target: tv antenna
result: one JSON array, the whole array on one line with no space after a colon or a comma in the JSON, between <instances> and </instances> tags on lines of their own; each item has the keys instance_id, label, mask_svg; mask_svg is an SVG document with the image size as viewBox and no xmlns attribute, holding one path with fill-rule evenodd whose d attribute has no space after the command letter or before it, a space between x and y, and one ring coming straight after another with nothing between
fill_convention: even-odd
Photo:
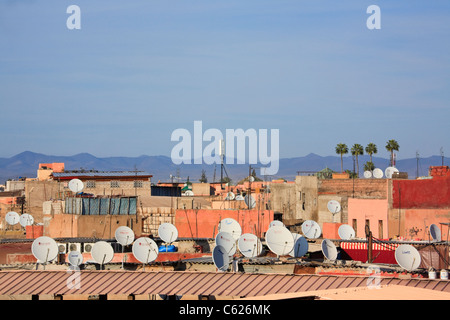
<instances>
[{"instance_id":1,"label":"tv antenna","mask_svg":"<svg viewBox=\"0 0 450 320\"><path fill-rule=\"evenodd\" d=\"M312 220L307 220L301 225L301 229L302 231L304 236L310 239L315 239L321 236L321 229L318 223Z\"/></svg>"},{"instance_id":2,"label":"tv antenna","mask_svg":"<svg viewBox=\"0 0 450 320\"><path fill-rule=\"evenodd\" d=\"M242 235L241 235L238 240L238 246L239 250L244 256L248 258L252 258L257 256L261 254L263 249L262 244L260 240L256 235L250 233L246 233Z\"/></svg>"},{"instance_id":3,"label":"tv antenna","mask_svg":"<svg viewBox=\"0 0 450 320\"><path fill-rule=\"evenodd\" d=\"M212 255L212 259L214 264L218 270L218 271L227 272L230 261L227 249L220 245L216 245L213 250Z\"/></svg>"},{"instance_id":4,"label":"tv antenna","mask_svg":"<svg viewBox=\"0 0 450 320\"><path fill-rule=\"evenodd\" d=\"M18 224L20 220L20 217L18 213L14 211L9 211L11 212L6 213L5 218L6 222L10 225L12 226Z\"/></svg>"},{"instance_id":5,"label":"tv antenna","mask_svg":"<svg viewBox=\"0 0 450 320\"><path fill-rule=\"evenodd\" d=\"M373 171L373 177L377 179L381 179L383 176L383 171L379 168L375 168Z\"/></svg>"},{"instance_id":6,"label":"tv antenna","mask_svg":"<svg viewBox=\"0 0 450 320\"><path fill-rule=\"evenodd\" d=\"M336 200L331 200L327 203L327 207L330 212L333 216L337 213L341 211L341 207L340 203Z\"/></svg>"},{"instance_id":7,"label":"tv antenna","mask_svg":"<svg viewBox=\"0 0 450 320\"><path fill-rule=\"evenodd\" d=\"M93 246L91 251L91 255L95 262L97 262L100 266L100 270L103 270L103 265L110 262L113 259L114 255L114 250L111 245L111 244L105 241L97 241Z\"/></svg>"},{"instance_id":8,"label":"tv antenna","mask_svg":"<svg viewBox=\"0 0 450 320\"><path fill-rule=\"evenodd\" d=\"M46 236L42 236L35 239L32 244L31 249L32 253L37 260L36 268L39 263L43 264L45 271L45 265L56 258L58 254L58 248L57 244L54 239Z\"/></svg>"},{"instance_id":9,"label":"tv antenna","mask_svg":"<svg viewBox=\"0 0 450 320\"><path fill-rule=\"evenodd\" d=\"M280 226L273 226L267 230L266 235L266 241L268 248L278 256L276 257L287 255L293 250L294 244L294 239L292 234L286 227Z\"/></svg>"},{"instance_id":10,"label":"tv antenna","mask_svg":"<svg viewBox=\"0 0 450 320\"><path fill-rule=\"evenodd\" d=\"M218 232L225 232L230 233L236 242L242 234L242 229L239 223L235 220L231 218L225 218L220 221L219 224L218 228Z\"/></svg>"},{"instance_id":11,"label":"tv antenna","mask_svg":"<svg viewBox=\"0 0 450 320\"><path fill-rule=\"evenodd\" d=\"M25 213L21 215L19 221L22 227L30 226L33 225L34 221L34 219L32 215Z\"/></svg>"},{"instance_id":12,"label":"tv antenna","mask_svg":"<svg viewBox=\"0 0 450 320\"><path fill-rule=\"evenodd\" d=\"M121 226L116 229L115 234L115 238L117 242L121 244L122 248L122 256L123 254L122 261L122 270L124 267L124 258L125 260L124 251L124 247L130 245L134 240L135 236L134 231L130 228L126 226Z\"/></svg>"},{"instance_id":13,"label":"tv antenna","mask_svg":"<svg viewBox=\"0 0 450 320\"><path fill-rule=\"evenodd\" d=\"M306 238L305 237L301 235L296 233L292 233L293 239L294 239L294 243L293 248L289 254L291 257L298 258L303 257L308 251L309 245Z\"/></svg>"},{"instance_id":14,"label":"tv antenna","mask_svg":"<svg viewBox=\"0 0 450 320\"><path fill-rule=\"evenodd\" d=\"M221 246L229 256L233 256L236 252L236 239L228 232L222 231L217 234L215 238L215 242L216 246Z\"/></svg>"},{"instance_id":15,"label":"tv antenna","mask_svg":"<svg viewBox=\"0 0 450 320\"><path fill-rule=\"evenodd\" d=\"M444 166L444 151L442 146L440 149L440 152L442 162L441 165Z\"/></svg>"},{"instance_id":16,"label":"tv antenna","mask_svg":"<svg viewBox=\"0 0 450 320\"><path fill-rule=\"evenodd\" d=\"M417 269L420 266L421 262L421 258L419 253L416 248L415 249L412 245L406 244L401 244L403 245L398 246L395 251L395 258L398 264L399 265L404 269L408 271L412 271Z\"/></svg>"},{"instance_id":17,"label":"tv antenna","mask_svg":"<svg viewBox=\"0 0 450 320\"><path fill-rule=\"evenodd\" d=\"M364 174L364 178L368 179L372 178L373 174L372 171L365 170L363 176Z\"/></svg>"},{"instance_id":18,"label":"tv antenna","mask_svg":"<svg viewBox=\"0 0 450 320\"><path fill-rule=\"evenodd\" d=\"M69 189L76 194L80 192L84 189L84 183L79 179L71 179L68 184Z\"/></svg>"},{"instance_id":19,"label":"tv antenna","mask_svg":"<svg viewBox=\"0 0 450 320\"><path fill-rule=\"evenodd\" d=\"M339 237L343 240L349 240L355 237L355 230L351 226L347 224L342 224L338 229L338 233Z\"/></svg>"},{"instance_id":20,"label":"tv antenna","mask_svg":"<svg viewBox=\"0 0 450 320\"><path fill-rule=\"evenodd\" d=\"M81 253L78 251L70 251L68 255L68 260L70 264L74 267L78 267L83 261L83 257Z\"/></svg>"},{"instance_id":21,"label":"tv antenna","mask_svg":"<svg viewBox=\"0 0 450 320\"><path fill-rule=\"evenodd\" d=\"M440 242L441 240L441 232L439 228L436 224L432 224L430 225L430 229L429 231L432 238L434 242Z\"/></svg>"},{"instance_id":22,"label":"tv antenna","mask_svg":"<svg viewBox=\"0 0 450 320\"><path fill-rule=\"evenodd\" d=\"M337 258L338 254L337 249L333 242L332 241L328 239L324 239L322 242L321 247L322 252L326 258L328 260L334 262Z\"/></svg>"},{"instance_id":23,"label":"tv antenna","mask_svg":"<svg viewBox=\"0 0 450 320\"><path fill-rule=\"evenodd\" d=\"M385 175L387 179L391 179L393 175L395 172L399 172L400 171L396 168L392 166L385 168Z\"/></svg>"},{"instance_id":24,"label":"tv antenna","mask_svg":"<svg viewBox=\"0 0 450 320\"><path fill-rule=\"evenodd\" d=\"M159 253L157 245L155 241L147 237L141 237L137 239L133 242L132 250L133 254L137 260L143 263L143 269L145 272L145 264L151 263L153 261L157 259Z\"/></svg>"}]
</instances>

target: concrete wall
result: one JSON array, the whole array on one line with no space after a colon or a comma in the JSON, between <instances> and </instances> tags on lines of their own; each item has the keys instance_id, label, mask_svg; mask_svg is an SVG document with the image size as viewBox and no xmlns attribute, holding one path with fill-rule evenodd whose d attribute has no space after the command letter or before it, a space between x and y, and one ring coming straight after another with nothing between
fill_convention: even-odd
<instances>
[{"instance_id":1,"label":"concrete wall","mask_svg":"<svg viewBox=\"0 0 450 320\"><path fill-rule=\"evenodd\" d=\"M388 220L389 214L389 207L387 199L362 199L348 198L348 224L354 228L356 232L356 237L365 238L365 229L366 221L368 221L372 234L375 238L386 239L389 237L389 224ZM356 224L353 223L355 219Z\"/></svg>"}]
</instances>

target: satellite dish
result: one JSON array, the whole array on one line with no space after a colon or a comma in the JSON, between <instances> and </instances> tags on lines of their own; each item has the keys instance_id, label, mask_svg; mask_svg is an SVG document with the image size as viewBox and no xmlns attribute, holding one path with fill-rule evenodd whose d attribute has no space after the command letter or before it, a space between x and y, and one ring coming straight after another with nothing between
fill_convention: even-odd
<instances>
[{"instance_id":1,"label":"satellite dish","mask_svg":"<svg viewBox=\"0 0 450 320\"><path fill-rule=\"evenodd\" d=\"M115 232L115 238L122 246L126 246L130 244L134 241L134 237L135 237L134 233L132 229L126 226L121 226L117 228Z\"/></svg>"},{"instance_id":2,"label":"satellite dish","mask_svg":"<svg viewBox=\"0 0 450 320\"><path fill-rule=\"evenodd\" d=\"M147 264L157 259L159 253L158 246L155 241L147 237L141 237L137 239L133 242L132 250L133 254L137 260L144 264Z\"/></svg>"},{"instance_id":3,"label":"satellite dish","mask_svg":"<svg viewBox=\"0 0 450 320\"><path fill-rule=\"evenodd\" d=\"M318 238L321 234L321 229L318 223L312 220L308 220L304 222L303 223L301 226L302 231L304 236L310 239L314 239Z\"/></svg>"},{"instance_id":4,"label":"satellite dish","mask_svg":"<svg viewBox=\"0 0 450 320\"><path fill-rule=\"evenodd\" d=\"M83 261L83 257L81 253L78 251L70 251L68 255L68 260L71 265L75 267L79 266Z\"/></svg>"},{"instance_id":5,"label":"satellite dish","mask_svg":"<svg viewBox=\"0 0 450 320\"><path fill-rule=\"evenodd\" d=\"M403 245L398 246L395 251L395 258L398 264L399 265L403 268L409 271L413 271L419 267L421 262L421 258L419 253L416 248L415 248L411 245L405 244L401 244Z\"/></svg>"},{"instance_id":6,"label":"satellite dish","mask_svg":"<svg viewBox=\"0 0 450 320\"><path fill-rule=\"evenodd\" d=\"M291 256L296 258L304 256L308 251L309 246L307 241L306 238L301 235L296 233L292 233L293 239L294 239L294 243L293 250L288 254Z\"/></svg>"},{"instance_id":7,"label":"satellite dish","mask_svg":"<svg viewBox=\"0 0 450 320\"><path fill-rule=\"evenodd\" d=\"M284 226L283 222L282 222L278 220L274 220L269 224L269 228L275 226L281 226L285 227Z\"/></svg>"},{"instance_id":8,"label":"satellite dish","mask_svg":"<svg viewBox=\"0 0 450 320\"><path fill-rule=\"evenodd\" d=\"M327 259L333 261L335 261L337 258L337 251L336 247L332 241L328 239L324 239L321 246L322 252Z\"/></svg>"},{"instance_id":9,"label":"satellite dish","mask_svg":"<svg viewBox=\"0 0 450 320\"><path fill-rule=\"evenodd\" d=\"M185 192L185 196L194 196L194 195L193 191L189 190L188 190L186 191Z\"/></svg>"},{"instance_id":10,"label":"satellite dish","mask_svg":"<svg viewBox=\"0 0 450 320\"><path fill-rule=\"evenodd\" d=\"M25 227L28 226L33 225L34 221L34 218L29 214L25 213L21 215L19 221L21 225L21 226Z\"/></svg>"},{"instance_id":11,"label":"satellite dish","mask_svg":"<svg viewBox=\"0 0 450 320\"><path fill-rule=\"evenodd\" d=\"M252 258L257 256L261 254L262 252L262 244L259 238L255 235L250 233L247 233L240 236L238 242L238 246L239 250L245 257Z\"/></svg>"},{"instance_id":12,"label":"satellite dish","mask_svg":"<svg viewBox=\"0 0 450 320\"><path fill-rule=\"evenodd\" d=\"M175 241L178 237L178 231L176 227L173 224L169 223L163 223L159 226L158 230L158 234L159 236L164 242L169 244Z\"/></svg>"},{"instance_id":13,"label":"satellite dish","mask_svg":"<svg viewBox=\"0 0 450 320\"><path fill-rule=\"evenodd\" d=\"M371 171L364 171L364 178L368 178L366 179L371 178L372 178L372 174L373 175Z\"/></svg>"},{"instance_id":14,"label":"satellite dish","mask_svg":"<svg viewBox=\"0 0 450 320\"><path fill-rule=\"evenodd\" d=\"M103 241L99 241L95 243L94 244L91 251L91 255L95 262L96 262L102 266L103 264L108 263L111 261L114 256L114 251L110 243Z\"/></svg>"},{"instance_id":15,"label":"satellite dish","mask_svg":"<svg viewBox=\"0 0 450 320\"><path fill-rule=\"evenodd\" d=\"M249 209L251 209L255 208L256 204L256 201L253 196L246 195L244 198L245 203Z\"/></svg>"},{"instance_id":16,"label":"satellite dish","mask_svg":"<svg viewBox=\"0 0 450 320\"><path fill-rule=\"evenodd\" d=\"M376 167L373 171L373 177L377 178L378 179L382 178L383 176L383 171L381 169L377 168Z\"/></svg>"},{"instance_id":17,"label":"satellite dish","mask_svg":"<svg viewBox=\"0 0 450 320\"><path fill-rule=\"evenodd\" d=\"M44 264L53 260L57 257L58 253L58 246L56 242L51 238L46 236L42 236L35 239L32 244L31 249L33 255L39 262Z\"/></svg>"},{"instance_id":18,"label":"satellite dish","mask_svg":"<svg viewBox=\"0 0 450 320\"><path fill-rule=\"evenodd\" d=\"M245 198L240 194L238 194L235 198L235 200L240 201L245 201Z\"/></svg>"},{"instance_id":19,"label":"satellite dish","mask_svg":"<svg viewBox=\"0 0 450 320\"><path fill-rule=\"evenodd\" d=\"M234 237L229 233L228 232L220 231L216 236L215 240L216 246L221 246L225 249L229 256L233 256L236 252L236 241Z\"/></svg>"},{"instance_id":20,"label":"satellite dish","mask_svg":"<svg viewBox=\"0 0 450 320\"><path fill-rule=\"evenodd\" d=\"M288 254L292 251L294 244L294 239L291 232L287 228L283 226L273 226L267 230L266 235L266 243L270 250L279 256L283 256Z\"/></svg>"},{"instance_id":21,"label":"satellite dish","mask_svg":"<svg viewBox=\"0 0 450 320\"><path fill-rule=\"evenodd\" d=\"M431 224L430 227L430 234L434 241L440 242L441 240L441 232L439 228L436 224Z\"/></svg>"},{"instance_id":22,"label":"satellite dish","mask_svg":"<svg viewBox=\"0 0 450 320\"><path fill-rule=\"evenodd\" d=\"M69 188L72 192L77 193L82 191L84 187L84 185L82 181L78 179L73 179L69 181L68 186Z\"/></svg>"},{"instance_id":23,"label":"satellite dish","mask_svg":"<svg viewBox=\"0 0 450 320\"><path fill-rule=\"evenodd\" d=\"M218 231L221 232L226 232L230 233L233 237L236 242L242 234L242 229L239 223L235 220L231 218L226 218L222 220L221 220L218 227Z\"/></svg>"},{"instance_id":24,"label":"satellite dish","mask_svg":"<svg viewBox=\"0 0 450 320\"><path fill-rule=\"evenodd\" d=\"M399 172L399 170L397 168L393 167L387 167L385 170L385 174L386 178L391 179L394 172Z\"/></svg>"},{"instance_id":25,"label":"satellite dish","mask_svg":"<svg viewBox=\"0 0 450 320\"><path fill-rule=\"evenodd\" d=\"M228 270L229 262L229 256L226 249L222 246L220 245L216 245L213 250L212 257L214 265L216 266L219 271L224 271L224 272Z\"/></svg>"},{"instance_id":26,"label":"satellite dish","mask_svg":"<svg viewBox=\"0 0 450 320\"><path fill-rule=\"evenodd\" d=\"M334 215L335 214L341 211L341 206L339 202L335 200L330 200L327 205L328 210Z\"/></svg>"},{"instance_id":27,"label":"satellite dish","mask_svg":"<svg viewBox=\"0 0 450 320\"><path fill-rule=\"evenodd\" d=\"M338 228L338 234L341 239L345 240L349 240L355 237L355 231L350 225L344 224Z\"/></svg>"},{"instance_id":28,"label":"satellite dish","mask_svg":"<svg viewBox=\"0 0 450 320\"><path fill-rule=\"evenodd\" d=\"M233 200L235 199L235 195L234 193L230 191L231 192L228 192L226 197L225 200Z\"/></svg>"},{"instance_id":29,"label":"satellite dish","mask_svg":"<svg viewBox=\"0 0 450 320\"><path fill-rule=\"evenodd\" d=\"M256 179L252 176L250 176L249 179L250 182L254 182L255 180Z\"/></svg>"},{"instance_id":30,"label":"satellite dish","mask_svg":"<svg viewBox=\"0 0 450 320\"><path fill-rule=\"evenodd\" d=\"M20 217L18 213L13 211L9 211L11 212L6 213L5 217L6 221L9 225L14 225L20 222Z\"/></svg>"}]
</instances>

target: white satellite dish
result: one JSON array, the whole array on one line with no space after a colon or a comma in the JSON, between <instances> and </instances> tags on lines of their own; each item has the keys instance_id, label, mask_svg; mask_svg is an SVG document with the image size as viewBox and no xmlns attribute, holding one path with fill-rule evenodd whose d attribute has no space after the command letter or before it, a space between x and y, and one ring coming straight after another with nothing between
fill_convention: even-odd
<instances>
[{"instance_id":1,"label":"white satellite dish","mask_svg":"<svg viewBox=\"0 0 450 320\"><path fill-rule=\"evenodd\" d=\"M245 201L245 198L240 194L238 194L235 198L235 200L240 201Z\"/></svg>"},{"instance_id":2,"label":"white satellite dish","mask_svg":"<svg viewBox=\"0 0 450 320\"><path fill-rule=\"evenodd\" d=\"M395 251L395 258L397 262L400 266L408 271L412 271L416 269L420 266L421 262L421 258L419 253L416 248L415 248L411 245L405 244L401 244L403 245L398 246Z\"/></svg>"},{"instance_id":3,"label":"white satellite dish","mask_svg":"<svg viewBox=\"0 0 450 320\"><path fill-rule=\"evenodd\" d=\"M230 191L231 192L228 192L226 197L225 200L233 200L235 199L235 195L234 193Z\"/></svg>"},{"instance_id":4,"label":"white satellite dish","mask_svg":"<svg viewBox=\"0 0 450 320\"><path fill-rule=\"evenodd\" d=\"M6 213L5 218L6 222L10 225L14 225L20 222L20 217L18 213L13 211L9 211L11 212Z\"/></svg>"},{"instance_id":5,"label":"white satellite dish","mask_svg":"<svg viewBox=\"0 0 450 320\"><path fill-rule=\"evenodd\" d=\"M194 195L193 191L190 190L186 190L188 191L185 191L184 195L185 193L185 196L194 196Z\"/></svg>"},{"instance_id":6,"label":"white satellite dish","mask_svg":"<svg viewBox=\"0 0 450 320\"><path fill-rule=\"evenodd\" d=\"M132 252L136 259L145 265L157 259L159 253L158 246L155 241L147 237L140 237L134 241L132 248Z\"/></svg>"},{"instance_id":7,"label":"white satellite dish","mask_svg":"<svg viewBox=\"0 0 450 320\"><path fill-rule=\"evenodd\" d=\"M96 262L102 266L107 263L108 263L113 259L114 255L114 250L111 245L111 244L105 241L99 241L95 243L94 244L91 251L91 255L95 262Z\"/></svg>"},{"instance_id":8,"label":"white satellite dish","mask_svg":"<svg viewBox=\"0 0 450 320\"><path fill-rule=\"evenodd\" d=\"M269 228L275 226L281 226L285 227L284 226L283 222L282 222L278 220L273 220L271 223L270 221Z\"/></svg>"},{"instance_id":9,"label":"white satellite dish","mask_svg":"<svg viewBox=\"0 0 450 320\"><path fill-rule=\"evenodd\" d=\"M117 228L115 232L115 238L122 246L126 246L132 243L134 240L135 235L132 229L126 226L121 226Z\"/></svg>"},{"instance_id":10,"label":"white satellite dish","mask_svg":"<svg viewBox=\"0 0 450 320\"><path fill-rule=\"evenodd\" d=\"M256 204L256 201L252 195L246 195L244 198L245 203L249 209L251 209L255 208Z\"/></svg>"},{"instance_id":11,"label":"white satellite dish","mask_svg":"<svg viewBox=\"0 0 450 320\"><path fill-rule=\"evenodd\" d=\"M339 237L343 240L349 240L355 237L355 230L350 225L344 224L338 228L338 233Z\"/></svg>"},{"instance_id":12,"label":"white satellite dish","mask_svg":"<svg viewBox=\"0 0 450 320\"><path fill-rule=\"evenodd\" d=\"M292 233L293 239L294 239L294 243L293 250L288 254L291 256L297 258L304 256L308 251L309 247L308 243L306 238L301 235L296 233Z\"/></svg>"},{"instance_id":13,"label":"white satellite dish","mask_svg":"<svg viewBox=\"0 0 450 320\"><path fill-rule=\"evenodd\" d=\"M387 167L385 170L385 174L386 178L391 179L394 172L399 172L399 170L397 168L393 167Z\"/></svg>"},{"instance_id":14,"label":"white satellite dish","mask_svg":"<svg viewBox=\"0 0 450 320\"><path fill-rule=\"evenodd\" d=\"M239 250L245 257L252 258L257 256L261 254L262 252L262 244L259 238L255 235L250 233L246 233L246 234L241 235L238 241L238 246Z\"/></svg>"},{"instance_id":15,"label":"white satellite dish","mask_svg":"<svg viewBox=\"0 0 450 320\"><path fill-rule=\"evenodd\" d=\"M430 234L434 241L440 242L441 240L441 232L439 228L436 224L431 224L430 227Z\"/></svg>"},{"instance_id":16,"label":"white satellite dish","mask_svg":"<svg viewBox=\"0 0 450 320\"><path fill-rule=\"evenodd\" d=\"M292 251L294 244L294 239L291 232L287 228L283 226L273 226L267 230L266 235L266 243L270 250L279 256L283 256L288 254Z\"/></svg>"},{"instance_id":17,"label":"white satellite dish","mask_svg":"<svg viewBox=\"0 0 450 320\"><path fill-rule=\"evenodd\" d=\"M173 224L169 223L163 223L159 226L158 230L158 234L159 236L164 242L169 244L175 241L178 237L178 231L176 227Z\"/></svg>"},{"instance_id":18,"label":"white satellite dish","mask_svg":"<svg viewBox=\"0 0 450 320\"><path fill-rule=\"evenodd\" d=\"M335 261L337 258L337 249L333 242L332 241L328 239L324 239L322 242L321 246L322 252L327 259L331 261Z\"/></svg>"},{"instance_id":19,"label":"white satellite dish","mask_svg":"<svg viewBox=\"0 0 450 320\"><path fill-rule=\"evenodd\" d=\"M301 229L302 231L304 236L310 239L315 239L321 236L321 229L318 223L312 220L307 220L301 225Z\"/></svg>"},{"instance_id":20,"label":"white satellite dish","mask_svg":"<svg viewBox=\"0 0 450 320\"><path fill-rule=\"evenodd\" d=\"M381 169L377 168L376 167L373 171L373 177L379 179L383 177L383 171Z\"/></svg>"},{"instance_id":21,"label":"white satellite dish","mask_svg":"<svg viewBox=\"0 0 450 320\"><path fill-rule=\"evenodd\" d=\"M25 213L20 216L20 223L22 227L30 226L33 225L34 221L34 217L29 214Z\"/></svg>"},{"instance_id":22,"label":"white satellite dish","mask_svg":"<svg viewBox=\"0 0 450 320\"><path fill-rule=\"evenodd\" d=\"M222 246L220 245L216 245L213 250L212 257L213 262L219 271L224 271L224 272L228 270L229 262L229 256L226 249Z\"/></svg>"},{"instance_id":23,"label":"white satellite dish","mask_svg":"<svg viewBox=\"0 0 450 320\"><path fill-rule=\"evenodd\" d=\"M32 253L37 260L41 263L45 264L53 260L57 257L58 253L58 246L54 239L46 236L42 236L35 239L32 244L31 249Z\"/></svg>"},{"instance_id":24,"label":"white satellite dish","mask_svg":"<svg viewBox=\"0 0 450 320\"><path fill-rule=\"evenodd\" d=\"M233 237L236 242L242 234L242 229L239 223L235 220L231 218L226 218L221 220L218 227L218 231L221 232L226 232L230 233Z\"/></svg>"},{"instance_id":25,"label":"white satellite dish","mask_svg":"<svg viewBox=\"0 0 450 320\"><path fill-rule=\"evenodd\" d=\"M327 207L328 209L333 215L341 211L341 207L340 203L336 200L331 200L327 203Z\"/></svg>"},{"instance_id":26,"label":"white satellite dish","mask_svg":"<svg viewBox=\"0 0 450 320\"><path fill-rule=\"evenodd\" d=\"M83 182L81 180L77 179L71 179L68 184L68 186L71 191L75 193L81 192L83 190L84 186Z\"/></svg>"},{"instance_id":27,"label":"white satellite dish","mask_svg":"<svg viewBox=\"0 0 450 320\"><path fill-rule=\"evenodd\" d=\"M371 171L364 171L364 178L368 178L366 179L372 178L373 175Z\"/></svg>"},{"instance_id":28,"label":"white satellite dish","mask_svg":"<svg viewBox=\"0 0 450 320\"><path fill-rule=\"evenodd\" d=\"M216 235L215 242L216 246L221 246L226 251L229 256L233 256L236 252L236 241L232 234L222 231Z\"/></svg>"},{"instance_id":29,"label":"white satellite dish","mask_svg":"<svg viewBox=\"0 0 450 320\"><path fill-rule=\"evenodd\" d=\"M75 267L79 266L83 261L83 257L81 253L78 251L70 251L68 255L68 260L71 265Z\"/></svg>"},{"instance_id":30,"label":"white satellite dish","mask_svg":"<svg viewBox=\"0 0 450 320\"><path fill-rule=\"evenodd\" d=\"M255 180L256 179L252 176L250 176L249 179L250 182L254 182Z\"/></svg>"}]
</instances>

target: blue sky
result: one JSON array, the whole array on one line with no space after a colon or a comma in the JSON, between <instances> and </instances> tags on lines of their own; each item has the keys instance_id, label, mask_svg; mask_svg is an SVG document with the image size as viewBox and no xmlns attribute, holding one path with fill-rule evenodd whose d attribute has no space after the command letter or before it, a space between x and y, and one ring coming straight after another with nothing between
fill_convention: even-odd
<instances>
[{"instance_id":1,"label":"blue sky","mask_svg":"<svg viewBox=\"0 0 450 320\"><path fill-rule=\"evenodd\" d=\"M399 159L414 157L417 151L424 157L438 154L442 146L447 157L450 153L450 4L449 0L419 1L243 0L145 1L31 1L0 0L0 132L2 139L0 157L9 157L26 150L54 155L71 155L85 151L100 157L112 156L169 155L175 143L170 141L171 133L178 128L193 130L194 120L202 120L204 129L280 129L280 158L302 156L312 152L321 155L333 155L337 143L378 144L379 156L389 157L384 147L388 139L396 139L400 145ZM381 8L381 30L370 30L366 27L367 7L374 4ZM81 10L81 30L69 30L66 25L68 5L77 4Z\"/></svg>"}]
</instances>

